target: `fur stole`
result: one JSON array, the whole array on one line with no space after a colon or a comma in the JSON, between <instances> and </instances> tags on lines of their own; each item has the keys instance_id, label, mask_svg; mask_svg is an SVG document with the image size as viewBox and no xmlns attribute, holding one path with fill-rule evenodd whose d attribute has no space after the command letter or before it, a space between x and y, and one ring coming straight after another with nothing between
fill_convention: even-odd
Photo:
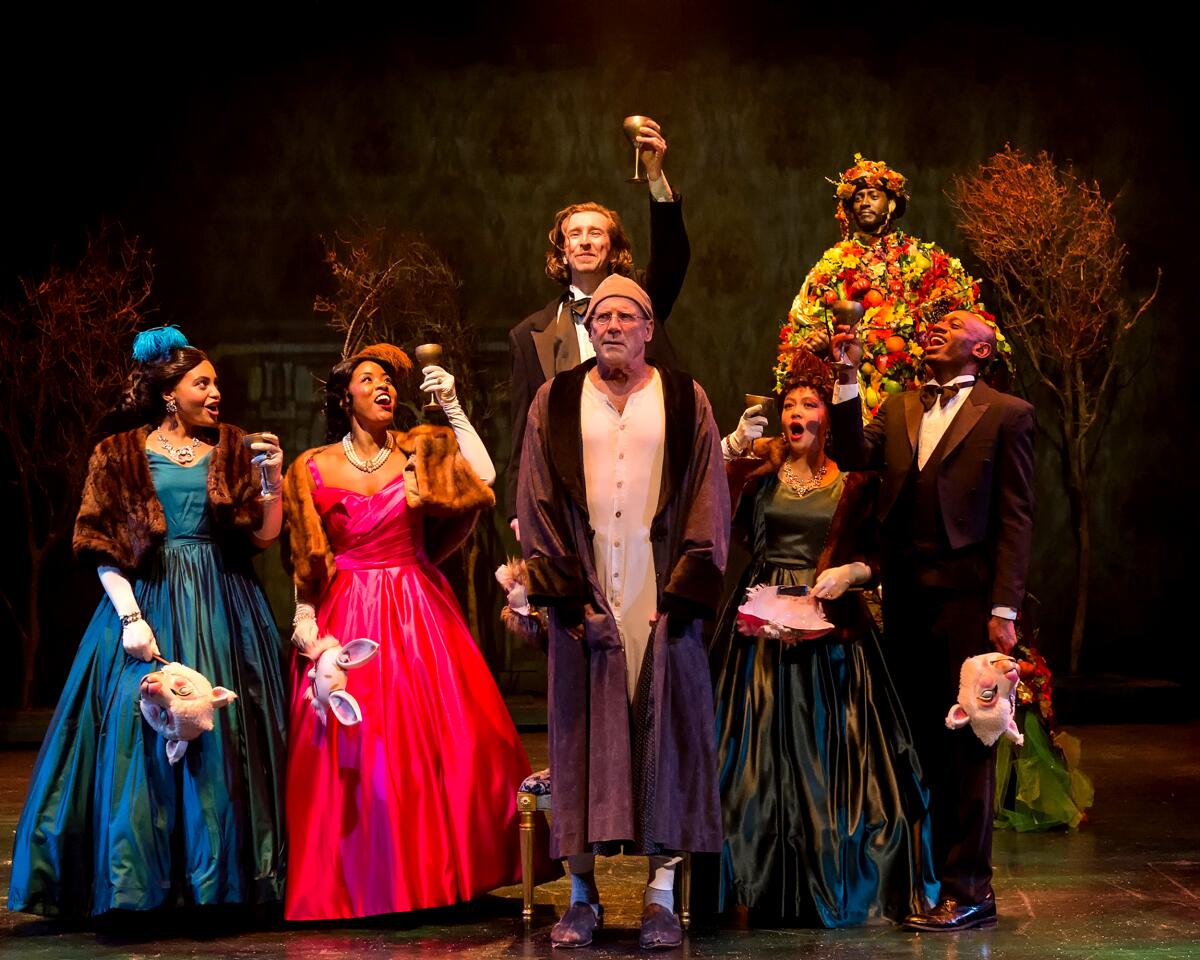
<instances>
[{"instance_id":1,"label":"fur stole","mask_svg":"<svg viewBox=\"0 0 1200 960\"><path fill-rule=\"evenodd\" d=\"M446 426L420 425L407 432L392 431L398 449L408 458L403 472L408 506L425 510L425 551L434 564L442 561L462 545L482 511L495 504L493 491L480 481L459 450L453 431ZM283 500L285 514L283 560L301 594L311 600L319 597L336 572L333 552L313 500L314 482L308 463L324 446L306 451L294 461L285 478Z\"/></svg>"},{"instance_id":2,"label":"fur stole","mask_svg":"<svg viewBox=\"0 0 1200 960\"><path fill-rule=\"evenodd\" d=\"M879 566L874 505L880 483L878 474L871 472L847 472L841 497L836 508L817 567L817 572L854 561L864 562L872 569L873 579L878 575ZM732 512L736 514L740 497L754 493L764 478L778 473L786 457L787 446L783 437L775 437L754 440L750 456L737 458L725 465L730 488Z\"/></svg>"},{"instance_id":3,"label":"fur stole","mask_svg":"<svg viewBox=\"0 0 1200 960\"><path fill-rule=\"evenodd\" d=\"M92 452L73 538L73 547L78 560L99 565L111 565L129 573L139 567L149 551L159 545L167 536L164 511L155 491L145 448L152 427L146 426L107 437ZM250 453L242 445L243 430L223 423L218 428L218 441L208 456L207 469L202 465L189 469L206 469L208 510L218 536L251 550L250 534L262 524L262 510L258 498L260 490L253 473Z\"/></svg>"}]
</instances>

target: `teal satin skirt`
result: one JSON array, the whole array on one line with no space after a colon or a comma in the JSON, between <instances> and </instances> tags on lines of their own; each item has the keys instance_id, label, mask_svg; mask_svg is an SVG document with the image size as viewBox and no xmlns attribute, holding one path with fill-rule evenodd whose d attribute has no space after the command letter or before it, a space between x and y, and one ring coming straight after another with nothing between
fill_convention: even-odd
<instances>
[{"instance_id":1,"label":"teal satin skirt","mask_svg":"<svg viewBox=\"0 0 1200 960\"><path fill-rule=\"evenodd\" d=\"M194 540L166 545L134 584L135 595L165 658L185 663L239 695L236 701L216 713L215 729L194 740L177 766L169 765L161 737L143 720L137 704L140 680L158 665L132 659L122 651L120 622L109 600L102 600L83 638L33 771L28 797L17 828L8 909L49 915L97 915L113 909L142 910L177 904L263 903L282 900L285 862L284 784L285 703L277 629L259 584L249 564L231 565L214 542Z\"/></svg>"},{"instance_id":2,"label":"teal satin skirt","mask_svg":"<svg viewBox=\"0 0 1200 960\"><path fill-rule=\"evenodd\" d=\"M721 618L710 649L715 686L719 784L725 833L720 866L720 910L743 905L760 921L831 927L859 924L876 915L897 919L933 903L938 889L932 870L926 793L906 722L881 654L873 623L859 597L839 601L852 614L834 637L790 645L742 635L735 628L736 609L750 584L812 584L813 569L783 567L760 561L748 571Z\"/></svg>"}]
</instances>

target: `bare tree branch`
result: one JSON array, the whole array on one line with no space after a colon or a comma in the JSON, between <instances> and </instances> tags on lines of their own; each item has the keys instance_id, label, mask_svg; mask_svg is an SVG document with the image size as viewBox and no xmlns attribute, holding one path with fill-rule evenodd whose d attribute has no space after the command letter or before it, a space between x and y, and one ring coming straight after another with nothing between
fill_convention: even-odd
<instances>
[{"instance_id":1,"label":"bare tree branch","mask_svg":"<svg viewBox=\"0 0 1200 960\"><path fill-rule=\"evenodd\" d=\"M21 278L22 301L0 310L0 441L6 445L16 470L16 483L25 508L25 541L29 563L29 581L4 587L22 591L28 599L24 631L24 669L21 703L28 707L32 693L36 654L40 641L39 603L42 562L49 548L71 531L86 470L90 443L96 439L102 423L119 398L129 367L128 346L133 333L145 320L153 276L149 251L115 225L104 225L89 239L80 263L70 267L53 266L43 279Z\"/></svg>"},{"instance_id":2,"label":"bare tree branch","mask_svg":"<svg viewBox=\"0 0 1200 960\"><path fill-rule=\"evenodd\" d=\"M1037 380L1056 401L1059 418L1058 448L1063 460L1068 498L1075 518L1079 565L1075 614L1071 640L1071 669L1078 670L1086 608L1090 546L1087 525L1089 510L1087 482L1101 429L1092 429L1107 422L1106 401L1119 379L1123 347L1128 335L1159 294L1161 270L1152 291L1134 311L1124 288L1124 267L1129 251L1119 238L1111 202L1105 200L1097 184L1080 180L1070 168L1059 168L1045 151L1032 160L1008 146L981 165L973 176L956 178L950 195L965 239L988 273L1002 309L1006 332L1021 346Z\"/></svg>"}]
</instances>

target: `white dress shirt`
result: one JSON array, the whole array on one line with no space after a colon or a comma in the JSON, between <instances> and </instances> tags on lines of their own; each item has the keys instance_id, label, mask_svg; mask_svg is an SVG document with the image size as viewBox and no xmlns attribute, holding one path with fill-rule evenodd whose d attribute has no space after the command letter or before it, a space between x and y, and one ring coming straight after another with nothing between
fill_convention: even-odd
<instances>
[{"instance_id":1,"label":"white dress shirt","mask_svg":"<svg viewBox=\"0 0 1200 960\"><path fill-rule=\"evenodd\" d=\"M944 406L940 399L934 402L930 409L924 412L921 420L918 434L917 455L918 469L923 470L955 415L962 407L973 388L975 378L971 376L959 376L944 385L939 385L935 379L927 382L935 386L947 386L964 382L970 384L961 387L956 395L945 401Z\"/></svg>"},{"instance_id":2,"label":"white dress shirt","mask_svg":"<svg viewBox=\"0 0 1200 960\"><path fill-rule=\"evenodd\" d=\"M581 421L584 473L590 524L594 530L593 557L597 574L615 618L625 653L628 695L632 703L644 654L651 634L650 621L657 615L657 587L649 532L659 499L665 451L665 410L661 378L655 369L646 383L627 398L623 412L619 413L605 394L586 376L581 401Z\"/></svg>"},{"instance_id":3,"label":"white dress shirt","mask_svg":"<svg viewBox=\"0 0 1200 960\"><path fill-rule=\"evenodd\" d=\"M587 299L587 295L575 285L569 285L568 289L571 300L571 316L573 320L578 342L580 362L585 362L595 356L595 351L587 330L582 321L582 313L577 314L574 308L574 304L581 299ZM560 304L560 309L564 308Z\"/></svg>"}]
</instances>

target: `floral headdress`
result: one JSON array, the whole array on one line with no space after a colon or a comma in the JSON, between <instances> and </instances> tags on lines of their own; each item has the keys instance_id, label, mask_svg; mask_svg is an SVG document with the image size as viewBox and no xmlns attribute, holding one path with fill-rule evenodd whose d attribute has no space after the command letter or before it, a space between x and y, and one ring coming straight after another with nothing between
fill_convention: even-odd
<instances>
[{"instance_id":1,"label":"floral headdress","mask_svg":"<svg viewBox=\"0 0 1200 960\"><path fill-rule=\"evenodd\" d=\"M835 215L841 227L843 239L849 234L849 223L846 207L857 191L865 187L885 190L896 202L896 208L892 215L893 219L897 219L903 215L909 196L906 187L906 178L882 161L864 159L860 153L855 153L853 165L842 173L837 180L829 180L835 187L836 208Z\"/></svg>"}]
</instances>

